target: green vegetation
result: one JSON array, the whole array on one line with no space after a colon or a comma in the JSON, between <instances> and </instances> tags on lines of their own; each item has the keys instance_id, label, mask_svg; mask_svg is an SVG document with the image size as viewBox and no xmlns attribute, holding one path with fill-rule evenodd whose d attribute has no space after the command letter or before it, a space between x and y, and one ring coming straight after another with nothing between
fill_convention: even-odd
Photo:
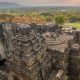
<instances>
[{"instance_id":1,"label":"green vegetation","mask_svg":"<svg viewBox=\"0 0 80 80\"><path fill-rule=\"evenodd\" d=\"M70 27L68 26L77 27L75 28L80 29L80 23L79 22L76 22L72 23L65 23L65 27Z\"/></svg>"},{"instance_id":2,"label":"green vegetation","mask_svg":"<svg viewBox=\"0 0 80 80\"><path fill-rule=\"evenodd\" d=\"M59 15L55 17L55 20L56 24L61 25L65 22L65 17L63 15Z\"/></svg>"},{"instance_id":3,"label":"green vegetation","mask_svg":"<svg viewBox=\"0 0 80 80\"><path fill-rule=\"evenodd\" d=\"M30 8L28 9L24 8L26 9L21 9L7 10L1 10L0 13L0 19L6 20L4 19L8 18L7 19L9 18L10 20L9 21L13 20L13 18L20 17L24 17L22 18L26 17L30 18L31 20L31 18L39 22L41 21L45 23L48 22L54 23L54 22L58 25L64 25L62 24L66 25L63 27L71 27L69 26L76 27L78 29L80 29L80 8L74 8L76 9L72 8L70 10L68 6L66 10L63 6L63 8L61 7L60 9L60 6L58 10L58 7L55 7L51 8L47 7L43 8L42 6L42 8L38 7L39 8Z\"/></svg>"}]
</instances>

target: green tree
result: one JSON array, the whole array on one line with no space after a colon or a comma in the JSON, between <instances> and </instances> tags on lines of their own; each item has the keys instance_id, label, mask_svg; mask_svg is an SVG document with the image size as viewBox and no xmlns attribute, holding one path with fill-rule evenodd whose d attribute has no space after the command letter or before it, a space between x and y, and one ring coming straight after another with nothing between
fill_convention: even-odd
<instances>
[{"instance_id":1,"label":"green tree","mask_svg":"<svg viewBox=\"0 0 80 80\"><path fill-rule=\"evenodd\" d=\"M65 20L65 17L63 15L59 15L55 17L55 21L57 25L61 25L64 24Z\"/></svg>"}]
</instances>

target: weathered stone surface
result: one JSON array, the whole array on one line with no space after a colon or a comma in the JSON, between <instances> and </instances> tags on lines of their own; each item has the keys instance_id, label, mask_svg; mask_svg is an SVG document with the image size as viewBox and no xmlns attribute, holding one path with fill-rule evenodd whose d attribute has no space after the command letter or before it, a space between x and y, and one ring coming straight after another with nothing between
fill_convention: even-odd
<instances>
[{"instance_id":1,"label":"weathered stone surface","mask_svg":"<svg viewBox=\"0 0 80 80\"><path fill-rule=\"evenodd\" d=\"M78 56L74 56L79 52L79 45L78 46L72 43L71 42L70 47L68 41L73 39L73 37L65 34L66 35L57 35L55 32L56 36L56 40L52 32L46 37L39 33L34 31L31 27L30 25L24 24L18 24L16 25L10 24L6 23L8 24L3 24L1 30L2 35L0 35L1 46L0 50L4 52L1 53L4 53L7 61L6 62L6 63L9 68L9 69L7 72L5 69L5 71L7 74L8 79L17 80L17 79L20 80L58 80L56 79L63 80L67 80L68 77L67 72L69 72L67 68L68 68L67 66L72 64L72 66L71 68L78 71L80 70L79 68L80 66L77 67L77 70L74 66L73 68L74 65L77 66L79 61L79 57ZM70 61L70 64L69 61L68 63L70 56L73 60ZM77 52L74 51L75 49L78 50ZM73 52L70 53L71 49ZM74 64L74 60L75 60L75 63L77 64ZM72 56L73 54L75 55L73 56ZM10 78L9 76L10 73ZM68 46L67 44L68 42ZM70 55L71 53L72 55ZM76 59L77 57L77 61ZM41 28L41 25L40 26Z\"/></svg>"}]
</instances>

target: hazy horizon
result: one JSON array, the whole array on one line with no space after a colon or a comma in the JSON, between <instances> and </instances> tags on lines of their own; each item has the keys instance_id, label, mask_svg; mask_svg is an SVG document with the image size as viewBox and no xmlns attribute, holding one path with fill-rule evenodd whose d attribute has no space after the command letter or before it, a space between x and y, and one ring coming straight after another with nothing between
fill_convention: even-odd
<instances>
[{"instance_id":1,"label":"hazy horizon","mask_svg":"<svg viewBox=\"0 0 80 80\"><path fill-rule=\"evenodd\" d=\"M20 4L24 6L80 6L80 0L12 0L14 1L10 0L0 0L0 2L11 2Z\"/></svg>"}]
</instances>

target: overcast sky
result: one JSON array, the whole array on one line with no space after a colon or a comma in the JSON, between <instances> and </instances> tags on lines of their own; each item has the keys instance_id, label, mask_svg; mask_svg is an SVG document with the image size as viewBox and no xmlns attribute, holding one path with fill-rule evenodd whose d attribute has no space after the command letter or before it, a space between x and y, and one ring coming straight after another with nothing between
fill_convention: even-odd
<instances>
[{"instance_id":1,"label":"overcast sky","mask_svg":"<svg viewBox=\"0 0 80 80\"><path fill-rule=\"evenodd\" d=\"M0 0L0 2L15 2L22 5L31 6L80 6L80 0Z\"/></svg>"}]
</instances>

